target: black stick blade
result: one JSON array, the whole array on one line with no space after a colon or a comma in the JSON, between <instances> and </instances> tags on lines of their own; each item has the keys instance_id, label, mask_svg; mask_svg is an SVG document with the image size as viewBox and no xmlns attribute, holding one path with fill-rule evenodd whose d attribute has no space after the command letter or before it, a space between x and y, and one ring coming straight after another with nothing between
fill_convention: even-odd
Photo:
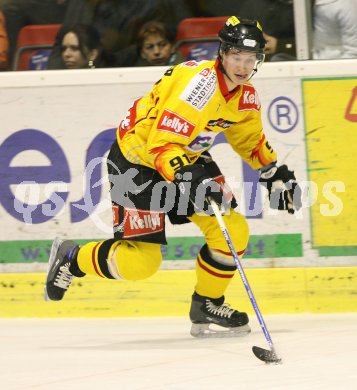
<instances>
[{"instance_id":1,"label":"black stick blade","mask_svg":"<svg viewBox=\"0 0 357 390\"><path fill-rule=\"evenodd\" d=\"M268 350L255 346L253 346L252 349L253 352L256 357L261 360L268 364L271 363L277 364L282 363L282 359L278 357L274 351Z\"/></svg>"}]
</instances>

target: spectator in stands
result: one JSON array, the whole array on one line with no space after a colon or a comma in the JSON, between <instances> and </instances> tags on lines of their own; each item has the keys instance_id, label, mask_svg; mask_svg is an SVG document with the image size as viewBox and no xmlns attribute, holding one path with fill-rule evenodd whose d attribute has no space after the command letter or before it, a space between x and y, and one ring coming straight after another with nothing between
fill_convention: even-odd
<instances>
[{"instance_id":1,"label":"spectator in stands","mask_svg":"<svg viewBox=\"0 0 357 390\"><path fill-rule=\"evenodd\" d=\"M3 70L7 70L8 66L8 39L6 29L5 20L3 12L0 9L0 71Z\"/></svg>"},{"instance_id":2,"label":"spectator in stands","mask_svg":"<svg viewBox=\"0 0 357 390\"><path fill-rule=\"evenodd\" d=\"M276 61L283 61L296 60L296 55L295 38L292 36L288 37L288 39L279 38L275 36L270 35L266 33L262 33L266 41L266 46L264 52L266 56L266 60L271 62Z\"/></svg>"},{"instance_id":3,"label":"spectator in stands","mask_svg":"<svg viewBox=\"0 0 357 390\"><path fill-rule=\"evenodd\" d=\"M106 66L114 67L133 66L137 58L137 52L135 42L138 31L143 24L150 20L159 20L159 15L158 0L137 0L133 1L121 0L98 0L94 11L93 24L100 33L103 52L103 57L105 58Z\"/></svg>"},{"instance_id":4,"label":"spectator in stands","mask_svg":"<svg viewBox=\"0 0 357 390\"><path fill-rule=\"evenodd\" d=\"M63 21L62 27L65 29L81 24L86 24L88 25L93 23L94 13L95 8L100 1L101 0L67 0L67 4L66 11ZM52 49L52 51L48 60L47 69L59 69L63 67L62 55L61 48L61 37L62 36L58 35Z\"/></svg>"},{"instance_id":5,"label":"spectator in stands","mask_svg":"<svg viewBox=\"0 0 357 390\"><path fill-rule=\"evenodd\" d=\"M176 64L184 61L184 59L180 53L175 52L175 36L172 31L169 30L164 23L157 21L149 21L140 28L137 38L137 44L138 58L134 66L159 66Z\"/></svg>"},{"instance_id":6,"label":"spectator in stands","mask_svg":"<svg viewBox=\"0 0 357 390\"><path fill-rule=\"evenodd\" d=\"M61 24L65 14L67 4L67 0L1 0L1 7L5 17L7 33L9 42L9 61L11 65L16 49L16 47L18 34L21 28L27 25L38 24Z\"/></svg>"},{"instance_id":7,"label":"spectator in stands","mask_svg":"<svg viewBox=\"0 0 357 390\"><path fill-rule=\"evenodd\" d=\"M295 38L294 19L293 0L246 0L241 4L240 16L256 19L260 21L263 28L266 45L265 51L266 57L266 61L277 61L296 60L296 55Z\"/></svg>"},{"instance_id":8,"label":"spectator in stands","mask_svg":"<svg viewBox=\"0 0 357 390\"><path fill-rule=\"evenodd\" d=\"M313 50L313 59L329 59L352 58L357 58L357 0L315 0L313 11L313 25L314 29Z\"/></svg>"},{"instance_id":9,"label":"spectator in stands","mask_svg":"<svg viewBox=\"0 0 357 390\"><path fill-rule=\"evenodd\" d=\"M183 7L179 10L181 3L174 0L161 0L162 13L167 14L167 20L178 23L182 18L193 17L203 17L226 16L231 14L235 14L245 18L258 19L263 27L265 40L267 41L265 52L267 61L296 60L294 20L293 0L242 0L238 1L226 0L196 0L182 1ZM194 53L188 57L194 59L211 59L215 52L213 43L204 43L201 50L198 44Z\"/></svg>"},{"instance_id":10,"label":"spectator in stands","mask_svg":"<svg viewBox=\"0 0 357 390\"><path fill-rule=\"evenodd\" d=\"M59 33L61 40L61 53L62 63L60 69L76 69L93 68L101 66L100 57L100 37L98 32L94 27L89 25L80 24L70 28L62 28Z\"/></svg>"},{"instance_id":11,"label":"spectator in stands","mask_svg":"<svg viewBox=\"0 0 357 390\"><path fill-rule=\"evenodd\" d=\"M69 0L67 11L64 21L64 26L69 27L81 23L92 24L98 31L101 37L102 53L102 57L105 61L106 67L129 66L133 66L137 58L137 52L135 43L137 32L144 23L150 20L163 20L163 14L159 7L159 0L137 0L129 2L126 0L87 0L87 10L84 6L85 13L90 16L83 20L83 13L77 12L78 2L83 0ZM60 65L61 61L60 48L60 42L57 40L50 57L48 69L57 69ZM72 8L77 11L73 12Z\"/></svg>"}]
</instances>

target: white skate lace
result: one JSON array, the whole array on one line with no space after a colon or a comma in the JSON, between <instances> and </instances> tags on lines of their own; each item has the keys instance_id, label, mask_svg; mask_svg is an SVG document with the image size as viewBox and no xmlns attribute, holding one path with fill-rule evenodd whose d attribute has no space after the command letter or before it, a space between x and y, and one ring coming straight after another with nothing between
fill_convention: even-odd
<instances>
[{"instance_id":1,"label":"white skate lace","mask_svg":"<svg viewBox=\"0 0 357 390\"><path fill-rule=\"evenodd\" d=\"M60 267L59 272L54 282L54 285L63 289L67 290L71 283L74 277L74 276L69 270L70 263L67 263Z\"/></svg>"},{"instance_id":2,"label":"white skate lace","mask_svg":"<svg viewBox=\"0 0 357 390\"><path fill-rule=\"evenodd\" d=\"M218 306L214 305L211 301L207 300L206 303L206 307L209 312L222 317L226 317L230 318L232 314L233 314L235 310L231 308L229 304L224 304L220 306Z\"/></svg>"}]
</instances>

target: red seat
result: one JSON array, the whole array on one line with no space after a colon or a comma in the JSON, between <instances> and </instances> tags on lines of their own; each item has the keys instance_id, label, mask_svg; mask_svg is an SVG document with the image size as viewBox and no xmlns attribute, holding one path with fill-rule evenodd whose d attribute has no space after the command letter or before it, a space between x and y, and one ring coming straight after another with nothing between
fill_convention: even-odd
<instances>
[{"instance_id":1,"label":"red seat","mask_svg":"<svg viewBox=\"0 0 357 390\"><path fill-rule=\"evenodd\" d=\"M14 58L13 70L43 69L43 64L38 67L34 67L36 60L39 65L41 57L45 60L47 60L56 38L56 36L61 26L60 24L50 24L46 25L29 25L22 28L19 33L17 41L17 47Z\"/></svg>"},{"instance_id":2,"label":"red seat","mask_svg":"<svg viewBox=\"0 0 357 390\"><path fill-rule=\"evenodd\" d=\"M198 59L212 59L212 51L216 55L219 43L218 31L221 29L228 18L228 16L221 16L217 17L204 17L183 19L178 25L176 36L176 49L187 59L197 59L192 57L192 53L196 51L196 55L201 49L202 57ZM208 58L204 58L206 52Z\"/></svg>"}]
</instances>

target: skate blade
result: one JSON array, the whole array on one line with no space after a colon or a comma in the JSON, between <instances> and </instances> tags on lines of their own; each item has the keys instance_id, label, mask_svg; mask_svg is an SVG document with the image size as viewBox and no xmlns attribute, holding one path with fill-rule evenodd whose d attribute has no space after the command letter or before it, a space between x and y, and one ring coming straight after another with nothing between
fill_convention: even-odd
<instances>
[{"instance_id":1,"label":"skate blade","mask_svg":"<svg viewBox=\"0 0 357 390\"><path fill-rule=\"evenodd\" d=\"M59 239L60 238L55 238L55 240L53 241L51 249L48 263L48 267L46 277L46 281L44 287L44 300L46 301L50 301L50 298L48 297L47 288L47 281L48 273L51 267L55 260L57 251L63 240Z\"/></svg>"},{"instance_id":2,"label":"skate blade","mask_svg":"<svg viewBox=\"0 0 357 390\"><path fill-rule=\"evenodd\" d=\"M191 330L190 332L191 336L198 338L215 338L242 337L248 335L251 331L249 325L239 326L241 327L227 328L221 327L214 324L192 324Z\"/></svg>"}]
</instances>

